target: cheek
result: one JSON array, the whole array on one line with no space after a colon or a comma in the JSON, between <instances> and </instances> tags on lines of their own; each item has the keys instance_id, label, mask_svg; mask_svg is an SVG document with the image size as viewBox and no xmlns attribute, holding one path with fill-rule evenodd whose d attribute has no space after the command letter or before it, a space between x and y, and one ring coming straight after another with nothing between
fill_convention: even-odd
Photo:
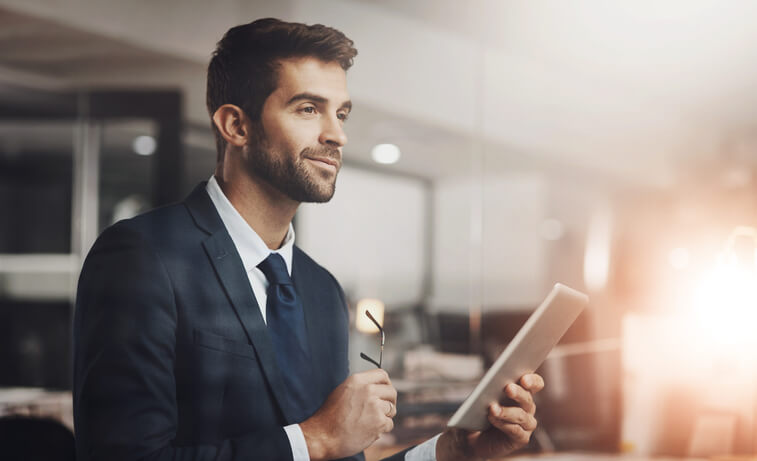
<instances>
[{"instance_id":1,"label":"cheek","mask_svg":"<svg viewBox=\"0 0 757 461\"><path fill-rule=\"evenodd\" d=\"M301 120L295 120L280 124L280 129L277 136L277 142L279 146L289 152L299 155L302 150L308 147L318 146L319 132L316 122Z\"/></svg>"}]
</instances>

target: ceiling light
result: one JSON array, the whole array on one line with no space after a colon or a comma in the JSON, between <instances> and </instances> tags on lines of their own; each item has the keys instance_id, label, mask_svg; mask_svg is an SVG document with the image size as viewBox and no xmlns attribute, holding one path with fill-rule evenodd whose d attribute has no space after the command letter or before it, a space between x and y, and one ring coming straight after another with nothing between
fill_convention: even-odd
<instances>
[{"instance_id":1,"label":"ceiling light","mask_svg":"<svg viewBox=\"0 0 757 461\"><path fill-rule=\"evenodd\" d=\"M135 138L133 142L132 147L135 153L142 156L147 156L151 155L155 152L157 145L156 140L150 136L143 135Z\"/></svg>"},{"instance_id":2,"label":"ceiling light","mask_svg":"<svg viewBox=\"0 0 757 461\"><path fill-rule=\"evenodd\" d=\"M399 159L401 154L399 147L393 144L379 144L374 146L372 150L372 157L375 162L382 164L392 164L396 163Z\"/></svg>"}]
</instances>

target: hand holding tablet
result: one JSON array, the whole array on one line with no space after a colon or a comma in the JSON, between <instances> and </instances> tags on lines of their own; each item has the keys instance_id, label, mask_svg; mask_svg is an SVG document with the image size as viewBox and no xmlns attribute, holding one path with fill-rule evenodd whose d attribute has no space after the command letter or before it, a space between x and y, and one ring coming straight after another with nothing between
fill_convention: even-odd
<instances>
[{"instance_id":1,"label":"hand holding tablet","mask_svg":"<svg viewBox=\"0 0 757 461\"><path fill-rule=\"evenodd\" d=\"M474 431L483 431L491 426L487 416L491 404L504 402L507 397L503 391L509 383L516 383L525 375L533 373L541 364L578 316L588 304L588 296L558 282L543 302L533 313L487 372L471 394L463 403L449 421L447 426Z\"/></svg>"}]
</instances>

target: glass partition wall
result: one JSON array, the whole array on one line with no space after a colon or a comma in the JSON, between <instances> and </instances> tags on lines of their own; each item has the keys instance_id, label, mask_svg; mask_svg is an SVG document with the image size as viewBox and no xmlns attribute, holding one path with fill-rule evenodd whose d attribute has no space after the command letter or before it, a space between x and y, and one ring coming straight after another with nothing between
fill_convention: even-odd
<instances>
[{"instance_id":1,"label":"glass partition wall","mask_svg":"<svg viewBox=\"0 0 757 461\"><path fill-rule=\"evenodd\" d=\"M69 359L71 304L80 258L77 249L80 245L79 233L73 230L74 216L80 209L74 210L74 197L77 193L74 176L75 166L80 161L75 152L76 123L69 121L2 121L0 125L0 137L3 147L0 152L1 199L0 212L3 222L0 228L0 310L2 317L0 338L3 369L1 373L0 386L35 386L67 388L70 380Z\"/></svg>"},{"instance_id":2,"label":"glass partition wall","mask_svg":"<svg viewBox=\"0 0 757 461\"><path fill-rule=\"evenodd\" d=\"M77 278L83 259L99 232L114 221L178 198L182 194L179 134L181 101L176 92L137 92L52 93L5 87L0 94L0 236L0 353L1 359L0 386L69 389L71 384L71 325Z\"/></svg>"}]
</instances>

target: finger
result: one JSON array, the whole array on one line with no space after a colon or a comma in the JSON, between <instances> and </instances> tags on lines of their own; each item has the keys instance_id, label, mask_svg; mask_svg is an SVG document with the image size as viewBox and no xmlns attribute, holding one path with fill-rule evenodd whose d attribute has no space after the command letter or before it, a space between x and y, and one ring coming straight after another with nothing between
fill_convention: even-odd
<instances>
[{"instance_id":1,"label":"finger","mask_svg":"<svg viewBox=\"0 0 757 461\"><path fill-rule=\"evenodd\" d=\"M381 418L393 418L397 413L396 409L396 405L392 402L376 398L372 400L367 403L371 413L372 414Z\"/></svg>"},{"instance_id":2,"label":"finger","mask_svg":"<svg viewBox=\"0 0 757 461\"><path fill-rule=\"evenodd\" d=\"M392 418L396 415L396 404L388 400L379 399L374 402L374 407L376 408L377 412L387 417Z\"/></svg>"},{"instance_id":3,"label":"finger","mask_svg":"<svg viewBox=\"0 0 757 461\"><path fill-rule=\"evenodd\" d=\"M505 391L506 396L514 401L527 412L531 414L535 413L535 409L536 409L532 394L520 386L514 383L511 383L506 386Z\"/></svg>"},{"instance_id":4,"label":"finger","mask_svg":"<svg viewBox=\"0 0 757 461\"><path fill-rule=\"evenodd\" d=\"M536 373L532 373L523 376L520 381L521 386L528 391L532 393L536 393L540 391L545 387L545 383L542 377Z\"/></svg>"},{"instance_id":5,"label":"finger","mask_svg":"<svg viewBox=\"0 0 757 461\"><path fill-rule=\"evenodd\" d=\"M387 433L392 431L394 427L394 423L392 419L388 417L385 420L383 425L381 429L383 433Z\"/></svg>"},{"instance_id":6,"label":"finger","mask_svg":"<svg viewBox=\"0 0 757 461\"><path fill-rule=\"evenodd\" d=\"M513 447L517 449L527 445L530 439L531 432L524 430L521 426L516 424L504 423L497 419L492 417L490 413L489 420L493 427L497 429L502 435L508 439Z\"/></svg>"},{"instance_id":7,"label":"finger","mask_svg":"<svg viewBox=\"0 0 757 461\"><path fill-rule=\"evenodd\" d=\"M368 390L370 394L376 396L381 399L391 402L396 405L397 399L397 391L393 386L384 384L370 384Z\"/></svg>"},{"instance_id":8,"label":"finger","mask_svg":"<svg viewBox=\"0 0 757 461\"><path fill-rule=\"evenodd\" d=\"M385 413L387 417L392 418L397 415L396 404L388 401L384 401L388 406L389 407L386 413Z\"/></svg>"},{"instance_id":9,"label":"finger","mask_svg":"<svg viewBox=\"0 0 757 461\"><path fill-rule=\"evenodd\" d=\"M526 412L522 408L516 407L504 407L495 403L489 407L489 420L496 419L501 425L508 424L516 424L526 431L531 431L535 430L537 426L537 422L534 416Z\"/></svg>"},{"instance_id":10,"label":"finger","mask_svg":"<svg viewBox=\"0 0 757 461\"><path fill-rule=\"evenodd\" d=\"M364 372L356 373L354 376L362 382L366 384L387 384L392 385L388 374L385 370L381 369L372 369Z\"/></svg>"}]
</instances>

